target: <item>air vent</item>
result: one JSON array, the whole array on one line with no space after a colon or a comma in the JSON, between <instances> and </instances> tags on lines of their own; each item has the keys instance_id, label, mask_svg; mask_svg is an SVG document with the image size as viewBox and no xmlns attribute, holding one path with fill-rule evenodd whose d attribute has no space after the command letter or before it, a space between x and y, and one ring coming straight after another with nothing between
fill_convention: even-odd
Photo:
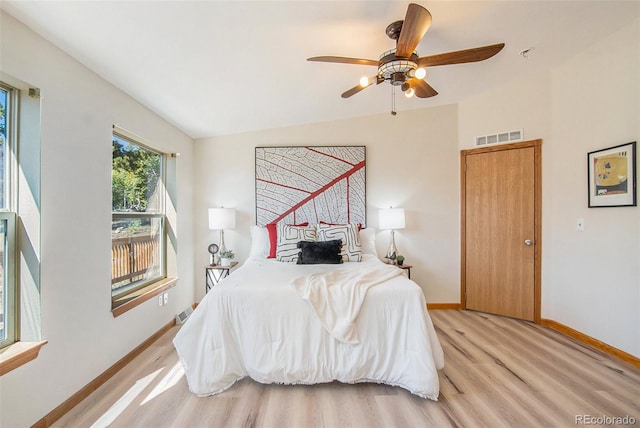
<instances>
[{"instance_id":1,"label":"air vent","mask_svg":"<svg viewBox=\"0 0 640 428\"><path fill-rule=\"evenodd\" d=\"M483 136L479 136L475 138L475 145L480 146L496 144L501 144L519 141L523 141L523 131L521 128L520 130L516 130L487 135Z\"/></svg>"},{"instance_id":2,"label":"air vent","mask_svg":"<svg viewBox=\"0 0 640 428\"><path fill-rule=\"evenodd\" d=\"M183 324L189 317L193 312L193 307L189 306L184 310L176 315L176 324Z\"/></svg>"}]
</instances>

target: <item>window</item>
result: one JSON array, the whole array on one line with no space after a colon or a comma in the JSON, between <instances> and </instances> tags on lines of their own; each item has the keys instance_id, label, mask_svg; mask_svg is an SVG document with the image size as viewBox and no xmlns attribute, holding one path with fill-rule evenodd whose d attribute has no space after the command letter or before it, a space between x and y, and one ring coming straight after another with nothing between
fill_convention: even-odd
<instances>
[{"instance_id":1,"label":"window","mask_svg":"<svg viewBox=\"0 0 640 428\"><path fill-rule=\"evenodd\" d=\"M0 376L37 358L39 351L48 341L42 339L40 291L40 156L41 126L40 89L0 71L0 349Z\"/></svg>"},{"instance_id":2,"label":"window","mask_svg":"<svg viewBox=\"0 0 640 428\"><path fill-rule=\"evenodd\" d=\"M112 271L111 281L113 308L137 296L136 292L154 282L166 277L165 212L164 189L164 155L144 145L128 133L114 130L112 141Z\"/></svg>"},{"instance_id":3,"label":"window","mask_svg":"<svg viewBox=\"0 0 640 428\"><path fill-rule=\"evenodd\" d=\"M10 345L16 341L18 323L16 306L18 290L16 286L15 265L15 253L16 249L15 230L16 216L12 199L14 193L12 188L13 182L11 178L13 153L15 146L16 131L15 133L18 92L15 88L0 82L0 219L0 349Z\"/></svg>"}]
</instances>

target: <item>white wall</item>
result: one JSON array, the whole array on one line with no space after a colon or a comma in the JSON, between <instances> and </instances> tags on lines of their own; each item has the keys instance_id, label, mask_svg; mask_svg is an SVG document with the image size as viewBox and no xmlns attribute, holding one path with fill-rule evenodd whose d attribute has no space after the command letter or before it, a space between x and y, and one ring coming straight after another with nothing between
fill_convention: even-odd
<instances>
[{"instance_id":1,"label":"white wall","mask_svg":"<svg viewBox=\"0 0 640 428\"><path fill-rule=\"evenodd\" d=\"M405 263L413 265L412 277L424 290L428 302L459 302L459 185L457 135L457 109L454 105L442 107L399 112L396 117L389 114L206 139L196 141L195 156L196 194L201 195L195 202L196 258L196 278L204 275L203 267L207 262L207 245L219 241L218 233L207 229L207 208L223 206L236 208L239 212L236 230L225 231L225 241L228 247L236 250L236 257L240 262L247 258L250 243L249 226L255 224L255 168L254 147L259 146L298 145L366 145L367 211L367 225L377 229L377 209L390 206L405 207L407 228L396 232L396 243L400 252L407 258ZM378 255L383 256L389 242L389 231L377 233ZM200 299L204 293L204 284L197 286L196 295Z\"/></svg>"},{"instance_id":2,"label":"white wall","mask_svg":"<svg viewBox=\"0 0 640 428\"><path fill-rule=\"evenodd\" d=\"M640 22L636 21L621 29L553 70L545 72L536 71L485 95L467 100L459 105L460 148L471 148L474 136L523 128L526 139L543 138L542 301L542 317L557 321L629 353L640 356L640 229L640 207L610 208L587 208L586 156L589 151L640 140ZM585 218L586 228L584 232L576 232L576 218Z\"/></svg>"},{"instance_id":3,"label":"white wall","mask_svg":"<svg viewBox=\"0 0 640 428\"><path fill-rule=\"evenodd\" d=\"M640 356L640 265L637 258L640 253L640 207L604 208L587 208L587 152L634 141L640 142L640 21L633 22L552 72L551 88L553 95L551 103L554 156L547 165L552 196L547 225L553 236L553 244L547 251L546 279L543 298L544 317L553 319L634 355ZM585 232L577 232L575 226L577 218L585 218Z\"/></svg>"},{"instance_id":4,"label":"white wall","mask_svg":"<svg viewBox=\"0 0 640 428\"><path fill-rule=\"evenodd\" d=\"M0 425L8 427L30 426L83 387L168 322L182 309L194 301L192 202L192 175L193 144L191 139L19 23L4 12L0 18L0 63L4 72L41 89L41 244L40 248L42 336L47 342L37 359L0 377ZM182 153L176 164L178 202L176 235L179 242L177 268L180 279L178 285L169 291L169 304L159 309L155 298L115 319L110 312L111 144L111 128L114 123L153 142L159 150Z\"/></svg>"},{"instance_id":5,"label":"white wall","mask_svg":"<svg viewBox=\"0 0 640 428\"><path fill-rule=\"evenodd\" d=\"M475 137L502 132L523 129L525 140L542 138L546 140L550 137L551 112L549 106L551 97L550 78L549 72L524 67L519 77L495 90L467 100L459 104L459 121L460 149L468 149L475 148ZM548 146L544 145L542 150L548 150Z\"/></svg>"}]
</instances>

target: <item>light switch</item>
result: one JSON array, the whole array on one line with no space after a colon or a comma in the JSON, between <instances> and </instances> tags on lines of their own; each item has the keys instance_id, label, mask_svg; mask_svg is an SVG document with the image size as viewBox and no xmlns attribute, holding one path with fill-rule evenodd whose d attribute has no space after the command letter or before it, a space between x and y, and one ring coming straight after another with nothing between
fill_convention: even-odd
<instances>
[{"instance_id":1,"label":"light switch","mask_svg":"<svg viewBox=\"0 0 640 428\"><path fill-rule=\"evenodd\" d=\"M585 223L584 218L578 218L576 224L576 230L579 231L584 231L585 229Z\"/></svg>"}]
</instances>

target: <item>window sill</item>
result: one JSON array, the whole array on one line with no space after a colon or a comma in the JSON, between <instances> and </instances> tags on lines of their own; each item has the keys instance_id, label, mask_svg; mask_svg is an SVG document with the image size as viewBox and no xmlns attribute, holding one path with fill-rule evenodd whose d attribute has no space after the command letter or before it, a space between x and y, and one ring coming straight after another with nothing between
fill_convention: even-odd
<instances>
[{"instance_id":1,"label":"window sill","mask_svg":"<svg viewBox=\"0 0 640 428\"><path fill-rule=\"evenodd\" d=\"M15 344L7 346L0 354L0 376L1 376L37 358L40 349L49 342L45 341L35 342L16 342Z\"/></svg>"},{"instance_id":2,"label":"window sill","mask_svg":"<svg viewBox=\"0 0 640 428\"><path fill-rule=\"evenodd\" d=\"M175 286L177 282L178 278L164 278L130 294L117 299L112 302L112 316L117 317L158 295Z\"/></svg>"}]
</instances>

